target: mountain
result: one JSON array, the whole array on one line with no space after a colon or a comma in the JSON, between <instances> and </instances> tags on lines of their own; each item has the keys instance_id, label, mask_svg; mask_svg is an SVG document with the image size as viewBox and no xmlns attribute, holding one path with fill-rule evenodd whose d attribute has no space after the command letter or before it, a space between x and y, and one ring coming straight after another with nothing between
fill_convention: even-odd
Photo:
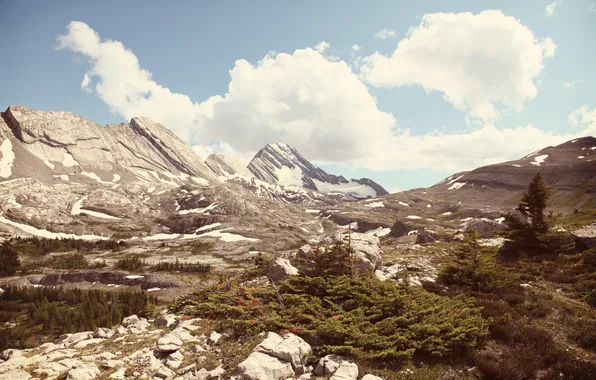
<instances>
[{"instance_id":1,"label":"mountain","mask_svg":"<svg viewBox=\"0 0 596 380\"><path fill-rule=\"evenodd\" d=\"M44 112L17 106L10 106L6 111L1 113L0 126L0 135L3 139L0 151L2 152L0 176L5 179L22 177L31 178L46 182L64 181L69 182L123 183L138 180L151 183L175 182L181 184L190 180L208 183L217 181L216 175L197 156L192 149L164 126L142 117L131 119L130 123L109 125L103 127L69 112Z\"/></svg>"},{"instance_id":2,"label":"mountain","mask_svg":"<svg viewBox=\"0 0 596 380\"><path fill-rule=\"evenodd\" d=\"M596 207L596 138L589 136L572 140L556 146L547 147L531 153L519 159L480 167L473 170L457 173L449 177L428 189L424 189L430 196L449 201L459 201L470 204L480 203L498 205L505 205L517 203L521 191L525 190L530 179L536 172L541 171L552 188L554 192L552 199L553 206L561 208L580 207Z\"/></svg>"},{"instance_id":3,"label":"mountain","mask_svg":"<svg viewBox=\"0 0 596 380\"><path fill-rule=\"evenodd\" d=\"M212 154L206 159L205 163L213 172L219 176L227 178L237 176L252 177L252 173L237 159L235 157L218 154Z\"/></svg>"},{"instance_id":4,"label":"mountain","mask_svg":"<svg viewBox=\"0 0 596 380\"><path fill-rule=\"evenodd\" d=\"M296 186L326 193L338 193L347 194L357 198L375 197L389 194L386 190L373 181L367 178L348 180L342 176L332 175L313 165L306 159L293 147L284 143L272 143L267 145L256 154L248 165L250 172L257 178L267 182L288 186Z\"/></svg>"}]
</instances>

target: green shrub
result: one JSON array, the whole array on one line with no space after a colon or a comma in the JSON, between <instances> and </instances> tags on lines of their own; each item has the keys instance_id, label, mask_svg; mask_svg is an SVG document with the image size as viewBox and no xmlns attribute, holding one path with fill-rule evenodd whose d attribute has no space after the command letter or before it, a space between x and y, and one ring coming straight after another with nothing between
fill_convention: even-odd
<instances>
[{"instance_id":1,"label":"green shrub","mask_svg":"<svg viewBox=\"0 0 596 380\"><path fill-rule=\"evenodd\" d=\"M411 358L414 354L438 356L447 356L476 346L488 333L488 323L481 316L481 310L475 306L472 298L461 296L451 298L439 296L418 288L404 288L392 282L378 280L372 273L353 276L329 276L323 277L293 276L281 285L278 290L271 287L245 288L228 283L222 283L211 288L204 288L192 295L176 301L174 307L176 311L220 321L220 328L230 328L238 335L251 335L263 331L293 332L302 337L314 346L316 355L335 353L361 359L378 360L403 360Z\"/></svg>"},{"instance_id":2,"label":"green shrub","mask_svg":"<svg viewBox=\"0 0 596 380\"><path fill-rule=\"evenodd\" d=\"M49 266L56 269L83 269L88 268L89 264L85 256L79 253L74 253L72 254L55 256L46 264Z\"/></svg>"}]
</instances>

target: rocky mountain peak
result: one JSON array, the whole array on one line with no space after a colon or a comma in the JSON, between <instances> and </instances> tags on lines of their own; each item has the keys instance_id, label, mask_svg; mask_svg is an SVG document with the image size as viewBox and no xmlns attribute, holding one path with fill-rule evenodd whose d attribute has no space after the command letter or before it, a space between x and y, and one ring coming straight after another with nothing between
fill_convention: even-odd
<instances>
[{"instance_id":1,"label":"rocky mountain peak","mask_svg":"<svg viewBox=\"0 0 596 380\"><path fill-rule=\"evenodd\" d=\"M246 177L252 177L252 173L244 166L240 160L235 157L218 154L211 154L204 163L219 176L226 177L226 178L238 176L238 175Z\"/></svg>"},{"instance_id":2,"label":"rocky mountain peak","mask_svg":"<svg viewBox=\"0 0 596 380\"><path fill-rule=\"evenodd\" d=\"M288 144L279 142L268 144L256 154L247 167L255 177L264 181L289 186L296 186L327 193L334 192L348 194L360 198L373 197L389 193L380 186L369 179L363 179L358 181L352 180L348 181L345 177L330 174L312 164L293 147Z\"/></svg>"}]
</instances>

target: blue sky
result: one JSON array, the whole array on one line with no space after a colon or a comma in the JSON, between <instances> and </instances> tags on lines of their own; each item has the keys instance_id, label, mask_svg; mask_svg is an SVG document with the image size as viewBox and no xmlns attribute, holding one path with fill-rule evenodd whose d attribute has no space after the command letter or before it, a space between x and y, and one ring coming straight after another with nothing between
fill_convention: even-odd
<instances>
[{"instance_id":1,"label":"blue sky","mask_svg":"<svg viewBox=\"0 0 596 380\"><path fill-rule=\"evenodd\" d=\"M0 109L15 104L38 109L71 111L100 124L123 122L132 116L147 116L164 123L204 155L216 150L248 160L261 145L281 139L297 147L305 156L329 171L349 177L370 177L391 190L428 186L457 171L522 156L530 151L596 131L596 51L593 47L596 34L596 6L593 1L448 1L305 2L241 1L201 2L81 1L22 1L0 0L0 23L5 36L0 67Z\"/></svg>"}]
</instances>

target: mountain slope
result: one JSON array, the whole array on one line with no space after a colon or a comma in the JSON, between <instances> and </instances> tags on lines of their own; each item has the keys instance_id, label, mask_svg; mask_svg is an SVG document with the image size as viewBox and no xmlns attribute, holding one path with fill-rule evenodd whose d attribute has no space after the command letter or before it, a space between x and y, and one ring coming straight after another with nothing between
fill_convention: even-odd
<instances>
[{"instance_id":1,"label":"mountain slope","mask_svg":"<svg viewBox=\"0 0 596 380\"><path fill-rule=\"evenodd\" d=\"M596 138L589 136L566 142L554 147L548 147L529 154L520 159L481 167L470 171L457 173L447 178L441 182L427 189L428 194L441 199L471 204L478 202L505 205L509 203L515 203L520 192L526 189L529 181L536 172L541 171L554 191L552 204L556 207L571 207L596 206Z\"/></svg>"},{"instance_id":2,"label":"mountain slope","mask_svg":"<svg viewBox=\"0 0 596 380\"><path fill-rule=\"evenodd\" d=\"M337 176L327 173L323 170L313 165L300 154L296 149L285 143L273 143L267 145L257 153L247 167L256 178L272 183L288 186L297 186L328 193L334 192L348 194L358 198L374 197L388 194L387 191L370 179L348 180L342 176Z\"/></svg>"},{"instance_id":3,"label":"mountain slope","mask_svg":"<svg viewBox=\"0 0 596 380\"><path fill-rule=\"evenodd\" d=\"M175 181L182 182L192 179L209 183L218 181L211 171L194 153L191 148L165 127L146 118L133 118L130 123L110 125L103 127L69 112L44 112L17 106L11 106L0 116L0 136L3 140L2 145L3 178L31 177L45 182L58 180L67 181L74 179L78 181L107 182L120 183L135 180L158 183ZM10 166L7 157L13 157Z\"/></svg>"}]
</instances>

